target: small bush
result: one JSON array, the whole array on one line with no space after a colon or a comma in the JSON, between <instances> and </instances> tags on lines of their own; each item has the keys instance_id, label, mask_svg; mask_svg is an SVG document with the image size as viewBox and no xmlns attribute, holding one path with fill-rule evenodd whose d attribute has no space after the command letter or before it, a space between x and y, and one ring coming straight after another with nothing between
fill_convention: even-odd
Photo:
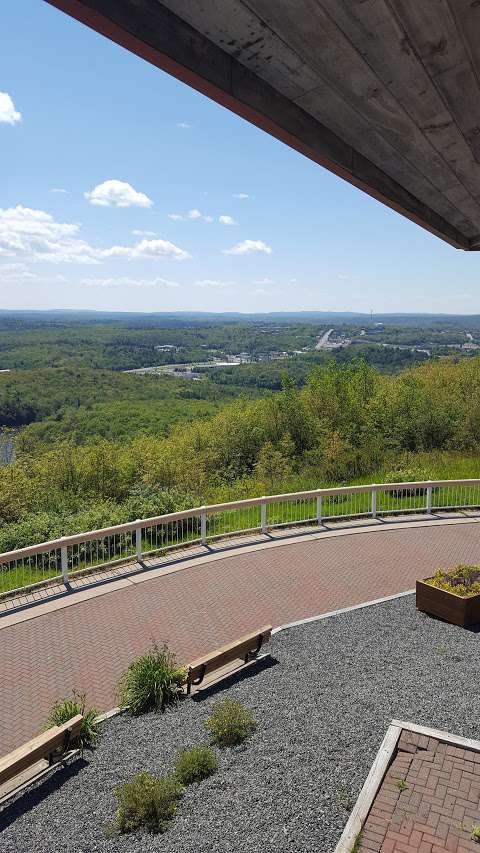
<instances>
[{"instance_id":1,"label":"small bush","mask_svg":"<svg viewBox=\"0 0 480 853\"><path fill-rule=\"evenodd\" d=\"M183 752L179 755L175 767L175 775L183 785L187 785L201 781L214 773L218 766L216 757L212 749L207 746L199 746Z\"/></svg>"},{"instance_id":2,"label":"small bush","mask_svg":"<svg viewBox=\"0 0 480 853\"><path fill-rule=\"evenodd\" d=\"M480 825L475 825L475 823L472 827L471 838L474 842L480 843Z\"/></svg>"},{"instance_id":3,"label":"small bush","mask_svg":"<svg viewBox=\"0 0 480 853\"><path fill-rule=\"evenodd\" d=\"M212 714L207 720L205 724L211 735L214 743L221 747L233 746L242 742L249 736L256 727L256 723L251 714L251 712L238 702L227 699L217 705Z\"/></svg>"},{"instance_id":4,"label":"small bush","mask_svg":"<svg viewBox=\"0 0 480 853\"><path fill-rule=\"evenodd\" d=\"M175 657L165 644L162 648L154 645L150 652L133 660L119 682L118 689L119 704L123 708L128 708L131 714L137 715L150 711L163 711L166 706L173 704L178 700L187 673L185 668L178 665Z\"/></svg>"},{"instance_id":5,"label":"small bush","mask_svg":"<svg viewBox=\"0 0 480 853\"><path fill-rule=\"evenodd\" d=\"M84 715L79 737L79 744L81 748L93 748L97 739L96 720L98 713L94 707L86 711L86 698L84 694L77 694L74 690L72 698L66 698L54 704L48 716L44 726L44 731L54 726L60 726L79 714Z\"/></svg>"},{"instance_id":6,"label":"small bush","mask_svg":"<svg viewBox=\"0 0 480 853\"><path fill-rule=\"evenodd\" d=\"M465 565L461 564L448 571L438 570L432 578L426 580L426 583L440 589L453 593L457 595L469 597L480 594L480 565Z\"/></svg>"},{"instance_id":7,"label":"small bush","mask_svg":"<svg viewBox=\"0 0 480 853\"><path fill-rule=\"evenodd\" d=\"M165 832L169 821L176 815L178 801L182 792L182 788L178 780L172 776L156 778L148 773L140 773L130 781L118 786L114 791L118 801L117 820L118 829L123 833L131 831L144 826L152 832Z\"/></svg>"}]
</instances>

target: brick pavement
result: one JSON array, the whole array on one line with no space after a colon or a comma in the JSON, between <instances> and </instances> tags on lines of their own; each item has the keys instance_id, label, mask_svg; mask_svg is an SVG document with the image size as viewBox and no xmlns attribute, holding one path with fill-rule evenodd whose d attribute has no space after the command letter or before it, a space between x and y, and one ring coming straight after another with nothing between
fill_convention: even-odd
<instances>
[{"instance_id":1,"label":"brick pavement","mask_svg":"<svg viewBox=\"0 0 480 853\"><path fill-rule=\"evenodd\" d=\"M359 853L463 853L480 850L479 844L471 839L472 827L480 824L480 753L443 743L436 739L404 730L400 738L397 754L387 773L366 820L358 849Z\"/></svg>"},{"instance_id":2,"label":"brick pavement","mask_svg":"<svg viewBox=\"0 0 480 853\"><path fill-rule=\"evenodd\" d=\"M115 706L115 684L132 657L146 650L153 641L166 641L184 662L269 622L278 625L411 589L417 577L425 577L439 567L461 562L480 562L480 529L478 522L394 529L383 527L331 538L295 540L273 547L247 552L239 550L200 565L185 565L181 570L151 578L147 573L114 592L103 586L105 593L66 607L59 601L59 609L33 618L35 607L26 616L26 621L8 625L9 616L0 618L0 756L36 734L53 702L76 689L87 693L87 700L103 712Z\"/></svg>"}]
</instances>

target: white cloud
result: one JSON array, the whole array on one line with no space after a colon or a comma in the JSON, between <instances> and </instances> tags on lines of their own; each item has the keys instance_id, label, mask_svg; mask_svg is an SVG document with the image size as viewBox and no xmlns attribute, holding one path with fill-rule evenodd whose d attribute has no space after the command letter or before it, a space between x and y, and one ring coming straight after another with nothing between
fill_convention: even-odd
<instances>
[{"instance_id":1,"label":"white cloud","mask_svg":"<svg viewBox=\"0 0 480 853\"><path fill-rule=\"evenodd\" d=\"M98 251L78 237L79 224L56 222L48 212L23 207L19 205L15 208L0 209L0 256L13 257L21 260L58 262L99 263Z\"/></svg>"},{"instance_id":2,"label":"white cloud","mask_svg":"<svg viewBox=\"0 0 480 853\"><path fill-rule=\"evenodd\" d=\"M22 117L20 112L16 110L11 96L5 92L0 92L0 123L4 123L12 125L18 122L20 122Z\"/></svg>"},{"instance_id":3,"label":"white cloud","mask_svg":"<svg viewBox=\"0 0 480 853\"><path fill-rule=\"evenodd\" d=\"M273 294L274 292L273 290L268 288L263 287L259 287L250 291L251 295L262 296L269 296Z\"/></svg>"},{"instance_id":4,"label":"white cloud","mask_svg":"<svg viewBox=\"0 0 480 853\"><path fill-rule=\"evenodd\" d=\"M230 249L222 250L223 254L232 255L244 255L256 252L264 253L269 255L272 254L272 248L260 240L249 240L247 239L231 247Z\"/></svg>"},{"instance_id":5,"label":"white cloud","mask_svg":"<svg viewBox=\"0 0 480 853\"><path fill-rule=\"evenodd\" d=\"M201 211L195 208L190 210L185 214L175 213L171 213L167 214L168 218L174 221L185 221L190 220L195 221L199 221L201 220L210 223L214 221L212 216L202 214Z\"/></svg>"},{"instance_id":6,"label":"white cloud","mask_svg":"<svg viewBox=\"0 0 480 853\"><path fill-rule=\"evenodd\" d=\"M11 262L13 263L0 264L0 284L4 283L20 285L27 283L35 282L39 284L46 284L50 285L55 282L60 283L68 283L67 278L60 274L55 274L41 275L31 269L26 263L20 262Z\"/></svg>"},{"instance_id":7,"label":"white cloud","mask_svg":"<svg viewBox=\"0 0 480 853\"><path fill-rule=\"evenodd\" d=\"M178 260L183 260L189 257L188 253L171 242L160 239L151 240L143 239L133 246L114 246L110 248L98 248L91 245L79 236L80 224L57 222L48 212L27 208L19 205L15 208L0 209L0 258L4 257L23 262L79 263L84 264L99 264L105 259L113 257L123 257L129 260L166 257Z\"/></svg>"},{"instance_id":8,"label":"white cloud","mask_svg":"<svg viewBox=\"0 0 480 853\"><path fill-rule=\"evenodd\" d=\"M219 217L219 221L221 224L228 225L235 225L238 223L229 215L220 215Z\"/></svg>"},{"instance_id":9,"label":"white cloud","mask_svg":"<svg viewBox=\"0 0 480 853\"><path fill-rule=\"evenodd\" d=\"M0 265L0 281L19 282L26 280L34 280L39 278L37 274L29 269L29 267L23 262L4 263Z\"/></svg>"},{"instance_id":10,"label":"white cloud","mask_svg":"<svg viewBox=\"0 0 480 853\"><path fill-rule=\"evenodd\" d=\"M56 193L65 194L69 192L66 189L62 188L53 188L50 190L52 193Z\"/></svg>"},{"instance_id":11,"label":"white cloud","mask_svg":"<svg viewBox=\"0 0 480 853\"><path fill-rule=\"evenodd\" d=\"M191 127L191 125L185 122L178 122L177 125L178 128L185 129L190 129Z\"/></svg>"},{"instance_id":12,"label":"white cloud","mask_svg":"<svg viewBox=\"0 0 480 853\"><path fill-rule=\"evenodd\" d=\"M155 232L146 230L133 229L132 234L135 236L144 236L146 237L151 236L155 236Z\"/></svg>"},{"instance_id":13,"label":"white cloud","mask_svg":"<svg viewBox=\"0 0 480 853\"><path fill-rule=\"evenodd\" d=\"M188 253L171 242L166 240L160 239L151 240L143 239L133 247L123 246L114 246L108 249L101 250L101 258L118 257L123 257L129 260L148 258L154 259L160 257L168 257L177 260L184 260L190 257Z\"/></svg>"},{"instance_id":14,"label":"white cloud","mask_svg":"<svg viewBox=\"0 0 480 853\"><path fill-rule=\"evenodd\" d=\"M89 200L91 204L98 206L115 206L121 208L125 208L133 206L145 208L150 208L154 203L146 194L136 191L129 183L113 179L115 180L108 180L96 186L89 192L84 193L85 198Z\"/></svg>"},{"instance_id":15,"label":"white cloud","mask_svg":"<svg viewBox=\"0 0 480 853\"><path fill-rule=\"evenodd\" d=\"M242 200L250 199L252 197L245 193L234 193L233 195L233 199L234 198Z\"/></svg>"},{"instance_id":16,"label":"white cloud","mask_svg":"<svg viewBox=\"0 0 480 853\"><path fill-rule=\"evenodd\" d=\"M227 288L235 284L235 282L231 281L212 280L208 279L195 281L195 286L203 288Z\"/></svg>"},{"instance_id":17,"label":"white cloud","mask_svg":"<svg viewBox=\"0 0 480 853\"><path fill-rule=\"evenodd\" d=\"M356 280L360 277L358 275L354 275L345 273L340 273L342 274L338 274L338 279L341 280Z\"/></svg>"},{"instance_id":18,"label":"white cloud","mask_svg":"<svg viewBox=\"0 0 480 853\"><path fill-rule=\"evenodd\" d=\"M253 281L253 284L258 285L270 285L274 284L274 282L271 278L267 277L261 278L263 279Z\"/></svg>"},{"instance_id":19,"label":"white cloud","mask_svg":"<svg viewBox=\"0 0 480 853\"><path fill-rule=\"evenodd\" d=\"M87 278L80 283L87 287L96 287L105 288L118 287L151 288L177 288L181 286L177 282L157 277L153 279L135 279L127 277L109 277L107 278Z\"/></svg>"}]
</instances>

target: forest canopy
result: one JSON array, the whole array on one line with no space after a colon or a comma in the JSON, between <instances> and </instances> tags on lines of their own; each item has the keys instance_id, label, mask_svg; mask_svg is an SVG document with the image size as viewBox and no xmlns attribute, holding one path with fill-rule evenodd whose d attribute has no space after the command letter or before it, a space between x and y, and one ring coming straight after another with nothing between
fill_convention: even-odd
<instances>
[{"instance_id":1,"label":"forest canopy","mask_svg":"<svg viewBox=\"0 0 480 853\"><path fill-rule=\"evenodd\" d=\"M286 373L282 378L282 390L256 399L239 398L225 404L216 414L174 426L166 437L145 432L132 435L129 430L89 443L77 443L70 438L43 442L41 434L31 441L19 439L17 462L0 470L0 551L65 534L214 501L368 479L406 471L419 478L449 475L445 469L456 459L454 476L468 476L480 446L480 358L429 362L393 375L378 372L364 361L343 365L333 362L314 368L300 389ZM144 417L136 399L122 403L133 416ZM115 405L113 393L110 402L104 400L103 406Z\"/></svg>"}]
</instances>

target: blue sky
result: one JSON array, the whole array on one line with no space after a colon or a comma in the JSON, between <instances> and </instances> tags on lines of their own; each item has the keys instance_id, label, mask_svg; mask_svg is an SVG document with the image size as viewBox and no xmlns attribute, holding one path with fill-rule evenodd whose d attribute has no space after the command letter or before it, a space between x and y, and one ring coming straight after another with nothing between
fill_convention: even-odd
<instances>
[{"instance_id":1,"label":"blue sky","mask_svg":"<svg viewBox=\"0 0 480 853\"><path fill-rule=\"evenodd\" d=\"M438 311L454 313L480 313L479 255L455 250L216 104L39 0L18 0L2 7L2 48L0 58L0 244L1 308L83 308L150 311L194 309L256 311L283 310Z\"/></svg>"}]
</instances>

